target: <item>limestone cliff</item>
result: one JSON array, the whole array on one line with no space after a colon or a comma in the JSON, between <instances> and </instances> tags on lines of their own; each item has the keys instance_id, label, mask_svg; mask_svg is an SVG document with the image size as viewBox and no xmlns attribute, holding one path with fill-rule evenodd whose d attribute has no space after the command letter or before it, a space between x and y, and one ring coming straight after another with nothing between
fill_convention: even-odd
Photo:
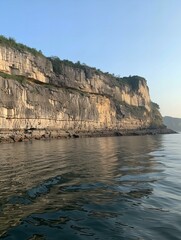
<instances>
[{"instance_id":1,"label":"limestone cliff","mask_svg":"<svg viewBox=\"0 0 181 240\"><path fill-rule=\"evenodd\" d=\"M38 80L44 82L49 82L49 80L51 76L52 70L52 66L50 62L46 58L41 55L34 55L27 51L20 51L14 48L12 48L5 46L0 46L0 71L11 75L22 75L26 77Z\"/></svg>"},{"instance_id":2,"label":"limestone cliff","mask_svg":"<svg viewBox=\"0 0 181 240\"><path fill-rule=\"evenodd\" d=\"M125 129L136 129L162 126L162 119L157 106L151 103L149 92L145 79L137 76L125 78L119 78L112 75L79 63L77 64L67 61L62 61L57 58L47 58L41 54L32 53L28 48L22 48L17 44L11 46L0 41L0 129L22 129L26 130L31 129L56 129L80 131L95 131Z\"/></svg>"}]
</instances>

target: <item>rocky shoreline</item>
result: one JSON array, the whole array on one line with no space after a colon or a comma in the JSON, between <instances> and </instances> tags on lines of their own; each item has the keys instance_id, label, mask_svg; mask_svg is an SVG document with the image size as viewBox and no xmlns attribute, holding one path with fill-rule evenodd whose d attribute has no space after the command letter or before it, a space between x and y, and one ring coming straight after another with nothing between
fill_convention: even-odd
<instances>
[{"instance_id":1,"label":"rocky shoreline","mask_svg":"<svg viewBox=\"0 0 181 240\"><path fill-rule=\"evenodd\" d=\"M0 132L0 143L7 143L22 142L26 142L34 140L39 140L60 139L76 138L91 137L99 137L120 136L138 136L147 135L168 134L173 134L178 133L170 129L166 128L149 128L145 129L133 129L107 130L85 131L73 131L75 130L68 131L57 129L35 129L15 130L1 129Z\"/></svg>"}]
</instances>

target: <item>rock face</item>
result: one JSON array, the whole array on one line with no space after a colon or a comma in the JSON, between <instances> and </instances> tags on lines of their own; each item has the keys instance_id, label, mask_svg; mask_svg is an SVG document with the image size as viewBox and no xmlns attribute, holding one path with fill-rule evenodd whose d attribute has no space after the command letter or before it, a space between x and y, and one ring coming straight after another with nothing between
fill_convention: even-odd
<instances>
[{"instance_id":1,"label":"rock face","mask_svg":"<svg viewBox=\"0 0 181 240\"><path fill-rule=\"evenodd\" d=\"M119 104L119 102L115 104L114 99L107 97L107 96L79 91L72 89L59 88L52 86L39 85L33 82L21 83L17 81L0 77L0 124L1 128L12 129L41 128L53 128L86 130L103 129L130 128L145 127L149 126L151 119L147 118L149 114L148 110L143 111L143 115L138 118L126 111L126 107ZM123 108L124 110L124 116L123 113Z\"/></svg>"},{"instance_id":2,"label":"rock face","mask_svg":"<svg viewBox=\"0 0 181 240\"><path fill-rule=\"evenodd\" d=\"M122 129L137 129L148 128L152 126L157 127L162 126L162 119L157 107L151 103L148 88L145 79L137 76L121 79L84 65L78 65L63 61L57 60L57 58L47 58L42 55L35 55L27 51L22 51L18 49L5 46L0 44L0 129L13 130L48 129L46 130L55 129L69 131L98 131ZM21 75L21 79L17 78Z\"/></svg>"},{"instance_id":3,"label":"rock face","mask_svg":"<svg viewBox=\"0 0 181 240\"><path fill-rule=\"evenodd\" d=\"M49 82L50 76L51 78L52 68L52 64L45 57L38 55L36 56L27 51L20 51L14 48L12 48L4 46L0 46L0 71L11 75L20 75L37 80L41 81L42 82Z\"/></svg>"},{"instance_id":4,"label":"rock face","mask_svg":"<svg viewBox=\"0 0 181 240\"><path fill-rule=\"evenodd\" d=\"M70 67L63 63L59 63L61 64L61 73L58 74L50 79L50 82L59 86L66 86L81 90L89 93L93 93L101 95L110 96L120 102L124 102L130 105L139 107L141 106L145 107L150 112L150 100L149 91L145 79L141 78L137 79L135 77L135 81L137 85L133 91L132 85L122 83L114 77L110 75L108 75L101 73L97 73L92 69L86 66L85 69L77 68Z\"/></svg>"}]
</instances>

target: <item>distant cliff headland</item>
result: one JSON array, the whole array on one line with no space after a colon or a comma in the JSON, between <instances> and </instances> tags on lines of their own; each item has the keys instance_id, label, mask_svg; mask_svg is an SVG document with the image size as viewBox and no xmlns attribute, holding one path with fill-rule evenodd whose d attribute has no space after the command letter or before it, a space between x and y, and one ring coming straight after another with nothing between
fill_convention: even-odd
<instances>
[{"instance_id":1,"label":"distant cliff headland","mask_svg":"<svg viewBox=\"0 0 181 240\"><path fill-rule=\"evenodd\" d=\"M0 36L0 141L21 141L33 139L60 137L70 137L112 135L145 134L167 133L170 131L164 127L158 105L150 100L149 90L145 79L139 76L119 77L109 73L105 73L98 69L86 65L79 62L75 63L67 60L61 60L57 57L45 57L42 52L18 43L13 39Z\"/></svg>"},{"instance_id":2,"label":"distant cliff headland","mask_svg":"<svg viewBox=\"0 0 181 240\"><path fill-rule=\"evenodd\" d=\"M168 116L165 116L163 119L163 123L169 128L175 131L181 132L181 118L176 118Z\"/></svg>"}]
</instances>

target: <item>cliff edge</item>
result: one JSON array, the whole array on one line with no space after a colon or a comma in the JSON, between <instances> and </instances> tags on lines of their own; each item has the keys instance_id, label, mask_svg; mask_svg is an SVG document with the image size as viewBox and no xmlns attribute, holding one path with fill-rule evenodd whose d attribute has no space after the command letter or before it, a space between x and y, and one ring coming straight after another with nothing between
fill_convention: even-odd
<instances>
[{"instance_id":1,"label":"cliff edge","mask_svg":"<svg viewBox=\"0 0 181 240\"><path fill-rule=\"evenodd\" d=\"M162 118L157 104L151 102L149 94L149 90L145 79L138 76L120 78L80 63L73 63L67 60L61 60L57 57L46 58L41 52L21 44L16 43L13 39L8 39L2 36L0 38L0 122L1 140L7 137L15 141L16 137L21 140L39 136L49 137L58 136L68 136L87 132L92 133L105 131L120 132L144 129L159 129L163 128Z\"/></svg>"}]
</instances>

